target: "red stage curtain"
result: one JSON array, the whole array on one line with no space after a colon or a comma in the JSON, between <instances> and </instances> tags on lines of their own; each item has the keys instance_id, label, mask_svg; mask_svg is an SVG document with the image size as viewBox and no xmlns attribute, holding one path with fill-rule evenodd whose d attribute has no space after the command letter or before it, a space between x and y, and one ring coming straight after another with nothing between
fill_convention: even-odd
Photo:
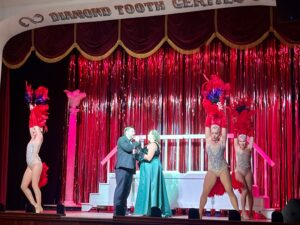
<instances>
[{"instance_id":1,"label":"red stage curtain","mask_svg":"<svg viewBox=\"0 0 300 225\"><path fill-rule=\"evenodd\" d=\"M60 25L40 28L20 34L10 39L4 49L3 61L8 68L18 68L25 62L31 50L34 50L39 58L46 62L56 62L67 56L73 48L77 48L85 57L91 60L99 60L108 57L119 45L123 47L129 55L140 58L144 58L153 54L167 41L177 52L188 54L199 51L201 45L208 44L216 37L228 46L240 49L250 48L258 45L273 34L282 42L286 44L300 44L300 22L280 23L278 20L276 8L270 7L258 6L256 7L242 7L212 10L162 16L128 19L117 21L91 22L92 23Z\"/></svg>"},{"instance_id":2,"label":"red stage curtain","mask_svg":"<svg viewBox=\"0 0 300 225\"><path fill-rule=\"evenodd\" d=\"M83 102L78 121L78 140L75 189L74 196L77 202L87 202L89 192L98 192L98 182L106 179L105 169L99 163L117 143L118 136L122 135L124 127L131 125L135 127L137 134L147 134L150 129L157 129L163 134L176 134L203 133L205 114L202 108L200 90L205 80L203 72L209 77L211 73L218 73L225 82L230 82L232 89L231 101L237 96L249 96L253 98L256 111L255 118L255 141L274 161L276 165L272 168L268 167L268 180L269 188L267 192L271 200L271 207L283 207L289 198L299 198L299 86L299 52L299 48L289 48L285 45L280 44L278 40L273 38L256 47L246 50L231 49L219 41L200 48L198 53L187 55L181 54L166 45L148 58L142 59L131 57L121 48L117 49L110 57L100 61L89 61L80 55L73 66L74 73L69 79L69 85L75 87L77 83L80 90L86 92L88 96ZM180 142L180 155L179 170L184 173L187 168L186 142ZM168 170L175 169L176 165L175 143L170 142L168 148ZM199 170L199 141L194 141L192 145L193 153L193 170ZM261 194L264 194L263 173L257 173L257 179ZM259 156L256 171L263 171L263 160ZM231 151L230 162L233 167L233 160ZM111 171L114 166L114 158L111 164ZM78 64L78 71L74 70ZM75 73L79 76L77 80Z\"/></svg>"}]
</instances>

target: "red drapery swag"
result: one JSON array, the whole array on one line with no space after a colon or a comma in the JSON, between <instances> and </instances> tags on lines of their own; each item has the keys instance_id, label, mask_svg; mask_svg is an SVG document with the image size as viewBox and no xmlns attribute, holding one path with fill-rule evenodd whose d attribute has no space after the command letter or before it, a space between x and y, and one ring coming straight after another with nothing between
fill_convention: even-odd
<instances>
[{"instance_id":1,"label":"red drapery swag","mask_svg":"<svg viewBox=\"0 0 300 225\"><path fill-rule=\"evenodd\" d=\"M280 22L277 15L277 8L273 7L257 6L258 7L242 7L203 11L163 16L129 19L117 21L110 21L63 25L44 27L24 32L10 39L4 48L3 56L5 65L10 68L17 68L23 65L28 57L31 51L34 51L41 60L48 62L56 62L67 56L73 48L77 49L87 58L93 60L100 60L109 56L118 46L122 46L129 55L140 58L145 58L156 52L167 41L176 51L187 54L190 54L198 51L200 46L210 43L216 37L228 46L240 49L250 48L256 46L268 37L273 35L283 43L291 45L300 44L300 22L298 21L287 23Z\"/></svg>"},{"instance_id":2,"label":"red drapery swag","mask_svg":"<svg viewBox=\"0 0 300 225\"><path fill-rule=\"evenodd\" d=\"M201 104L200 88L205 81L203 72L208 75L215 73L219 74L225 82L230 82L232 89L231 101L236 97L249 96L253 98L256 112L255 117L255 142L274 160L276 165L272 168L268 167L269 194L272 207L283 207L290 198L300 198L299 181L299 93L300 47L290 48L281 44L276 39L272 38L257 47L246 50L239 50L228 47L218 41L200 48L199 52L189 55L180 54L167 45L159 49L156 53L145 59L141 59L130 56L121 48L117 49L110 57L100 61L91 61L81 56L72 56L70 61L69 88L77 88L87 93L87 98L83 102L79 114L76 171L74 198L76 202L88 202L89 192L98 192L98 183L106 179L105 169L99 163L116 144L118 137L122 134L124 127L130 125L135 127L137 134L147 134L150 129L158 129L161 134L189 134L204 133L204 126L205 114ZM180 171L185 173L187 166L187 146L186 142L180 142ZM200 142L195 140L192 144L193 163L192 170L198 170ZM168 145L169 156L168 169L174 169L176 164L175 142ZM257 181L261 193L263 193L263 173L257 173ZM263 171L263 160L259 157L256 171ZM231 145L230 159L231 167L234 167L233 150ZM114 158L110 167L113 172Z\"/></svg>"}]
</instances>

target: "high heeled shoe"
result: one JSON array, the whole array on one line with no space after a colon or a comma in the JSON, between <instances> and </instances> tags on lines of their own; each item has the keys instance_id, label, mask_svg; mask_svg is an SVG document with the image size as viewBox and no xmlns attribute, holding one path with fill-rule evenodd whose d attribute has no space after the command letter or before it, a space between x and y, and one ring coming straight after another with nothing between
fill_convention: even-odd
<instances>
[{"instance_id":1,"label":"high heeled shoe","mask_svg":"<svg viewBox=\"0 0 300 225\"><path fill-rule=\"evenodd\" d=\"M36 205L35 208L35 213L42 213L43 211L43 210L42 206L40 206Z\"/></svg>"}]
</instances>

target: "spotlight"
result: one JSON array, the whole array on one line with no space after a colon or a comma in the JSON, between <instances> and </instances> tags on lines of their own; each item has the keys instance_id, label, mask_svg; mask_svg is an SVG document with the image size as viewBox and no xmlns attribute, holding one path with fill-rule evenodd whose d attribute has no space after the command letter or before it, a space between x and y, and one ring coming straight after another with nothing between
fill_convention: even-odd
<instances>
[{"instance_id":1,"label":"spotlight","mask_svg":"<svg viewBox=\"0 0 300 225\"><path fill-rule=\"evenodd\" d=\"M274 222L279 222L283 223L284 221L283 222L283 217L282 213L278 211L274 211L273 213L272 211L271 217L271 221Z\"/></svg>"},{"instance_id":2,"label":"spotlight","mask_svg":"<svg viewBox=\"0 0 300 225\"><path fill-rule=\"evenodd\" d=\"M66 215L65 212L65 206L62 204L57 204L57 214L65 216Z\"/></svg>"},{"instance_id":3,"label":"spotlight","mask_svg":"<svg viewBox=\"0 0 300 225\"><path fill-rule=\"evenodd\" d=\"M161 212L160 208L156 207L152 207L151 210L151 215L149 216L154 217L161 217L162 216L162 212Z\"/></svg>"},{"instance_id":4,"label":"spotlight","mask_svg":"<svg viewBox=\"0 0 300 225\"><path fill-rule=\"evenodd\" d=\"M188 212L188 219L200 219L199 210L194 208L190 208Z\"/></svg>"},{"instance_id":5,"label":"spotlight","mask_svg":"<svg viewBox=\"0 0 300 225\"><path fill-rule=\"evenodd\" d=\"M230 222L231 221L241 221L241 216L239 212L235 210L229 210L228 217Z\"/></svg>"}]
</instances>

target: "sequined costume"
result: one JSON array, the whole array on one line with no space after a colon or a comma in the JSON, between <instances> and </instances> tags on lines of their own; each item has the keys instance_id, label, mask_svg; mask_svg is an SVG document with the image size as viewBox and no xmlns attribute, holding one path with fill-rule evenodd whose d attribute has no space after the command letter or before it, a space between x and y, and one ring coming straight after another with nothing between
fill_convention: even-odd
<instances>
[{"instance_id":1,"label":"sequined costume","mask_svg":"<svg viewBox=\"0 0 300 225\"><path fill-rule=\"evenodd\" d=\"M247 171L251 171L251 151L250 151L246 149L244 150L239 149L237 150L236 151L236 166L235 171L240 173L244 176L249 172Z\"/></svg>"},{"instance_id":2,"label":"sequined costume","mask_svg":"<svg viewBox=\"0 0 300 225\"><path fill-rule=\"evenodd\" d=\"M221 173L224 169L228 168L228 165L224 157L225 145L220 145L222 144L218 145L217 144L216 148L212 148L211 144L206 147L206 151L208 155L208 170L213 172L213 173L219 177Z\"/></svg>"},{"instance_id":3,"label":"sequined costume","mask_svg":"<svg viewBox=\"0 0 300 225\"><path fill-rule=\"evenodd\" d=\"M39 148L35 148L35 147L33 142L29 142L27 146L26 156L26 160L28 167L32 168L33 165L37 163L41 163L41 160L38 154L39 152ZM38 149L38 151L35 150Z\"/></svg>"}]
</instances>

